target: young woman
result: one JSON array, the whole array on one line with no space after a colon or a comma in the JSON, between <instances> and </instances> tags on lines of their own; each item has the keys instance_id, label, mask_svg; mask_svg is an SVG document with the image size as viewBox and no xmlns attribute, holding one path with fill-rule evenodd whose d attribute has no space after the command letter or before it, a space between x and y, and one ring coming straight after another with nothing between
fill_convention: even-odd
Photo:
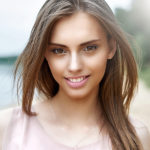
<instances>
[{"instance_id":1,"label":"young woman","mask_svg":"<svg viewBox=\"0 0 150 150\"><path fill-rule=\"evenodd\" d=\"M24 50L18 59L15 74L21 70L18 85L19 90L21 86L22 96L22 108L17 108L13 109L9 123L8 122L9 118L3 125L7 126L6 132L3 131L3 146L2 150L46 150L50 149L57 150L70 150L74 149L79 150L150 150L150 136L147 129L142 123L130 118L128 113L131 100L137 85L137 67L128 42L117 23L111 10L104 0L47 0L39 12L28 43ZM35 89L43 100L32 106L32 103Z\"/></svg>"}]
</instances>

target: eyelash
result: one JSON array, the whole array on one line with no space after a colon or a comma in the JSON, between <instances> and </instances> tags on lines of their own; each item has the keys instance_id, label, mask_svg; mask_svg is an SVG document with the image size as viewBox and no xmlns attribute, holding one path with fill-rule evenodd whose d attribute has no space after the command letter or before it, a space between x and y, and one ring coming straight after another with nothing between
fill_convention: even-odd
<instances>
[{"instance_id":1,"label":"eyelash","mask_svg":"<svg viewBox=\"0 0 150 150\"><path fill-rule=\"evenodd\" d=\"M92 45L91 46L87 46L85 49L84 47L84 51L92 51L97 49L99 47L96 45Z\"/></svg>"},{"instance_id":2,"label":"eyelash","mask_svg":"<svg viewBox=\"0 0 150 150\"><path fill-rule=\"evenodd\" d=\"M67 51L61 48L55 48L51 50L52 53L60 55L67 53ZM86 47L82 50L86 52L91 52L97 49L99 47L96 45L91 45Z\"/></svg>"},{"instance_id":3,"label":"eyelash","mask_svg":"<svg viewBox=\"0 0 150 150\"><path fill-rule=\"evenodd\" d=\"M67 52L61 48L57 48L50 50L55 54L63 54ZM58 53L58 50L61 50L61 52L59 51Z\"/></svg>"}]
</instances>

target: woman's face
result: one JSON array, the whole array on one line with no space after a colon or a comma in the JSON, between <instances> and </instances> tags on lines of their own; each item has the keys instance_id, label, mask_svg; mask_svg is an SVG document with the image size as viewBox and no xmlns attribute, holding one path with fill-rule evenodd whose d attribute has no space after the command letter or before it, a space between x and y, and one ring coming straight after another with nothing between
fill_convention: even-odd
<instances>
[{"instance_id":1,"label":"woman's face","mask_svg":"<svg viewBox=\"0 0 150 150\"><path fill-rule=\"evenodd\" d=\"M52 34L45 56L53 76L59 85L59 92L60 92L72 98L83 98L89 95L93 94L97 94L100 83L104 75L106 67L107 60L112 58L115 52L116 47L114 46L116 45L114 40L111 40L108 42L106 33L102 27L95 18L88 14L83 12L79 12L73 15L62 19L57 22L53 29Z\"/></svg>"}]
</instances>

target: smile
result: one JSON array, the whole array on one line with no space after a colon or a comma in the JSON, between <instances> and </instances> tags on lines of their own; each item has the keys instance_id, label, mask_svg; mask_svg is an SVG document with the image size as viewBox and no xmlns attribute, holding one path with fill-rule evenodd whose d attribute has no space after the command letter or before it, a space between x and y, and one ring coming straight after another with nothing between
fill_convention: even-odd
<instances>
[{"instance_id":1,"label":"smile","mask_svg":"<svg viewBox=\"0 0 150 150\"><path fill-rule=\"evenodd\" d=\"M88 80L88 77L90 76L79 76L81 77L76 77L64 78L66 79L66 83L72 88L79 88L85 85Z\"/></svg>"},{"instance_id":2,"label":"smile","mask_svg":"<svg viewBox=\"0 0 150 150\"><path fill-rule=\"evenodd\" d=\"M68 79L70 81L75 83L80 82L85 79L85 77L82 77L78 78L74 79L76 78L72 78Z\"/></svg>"}]
</instances>

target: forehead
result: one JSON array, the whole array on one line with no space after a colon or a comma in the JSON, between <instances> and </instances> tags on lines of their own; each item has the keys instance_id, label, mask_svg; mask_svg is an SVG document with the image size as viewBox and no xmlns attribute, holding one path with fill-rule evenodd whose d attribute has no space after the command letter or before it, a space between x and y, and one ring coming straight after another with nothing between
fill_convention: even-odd
<instances>
[{"instance_id":1,"label":"forehead","mask_svg":"<svg viewBox=\"0 0 150 150\"><path fill-rule=\"evenodd\" d=\"M70 16L65 17L59 20L55 25L51 33L51 37L50 41L53 42L59 42L70 40L70 39L77 40L77 39L81 41L94 39L97 38L102 38L106 37L106 33L103 27L102 27L97 19L91 15L83 12L78 12Z\"/></svg>"}]
</instances>

